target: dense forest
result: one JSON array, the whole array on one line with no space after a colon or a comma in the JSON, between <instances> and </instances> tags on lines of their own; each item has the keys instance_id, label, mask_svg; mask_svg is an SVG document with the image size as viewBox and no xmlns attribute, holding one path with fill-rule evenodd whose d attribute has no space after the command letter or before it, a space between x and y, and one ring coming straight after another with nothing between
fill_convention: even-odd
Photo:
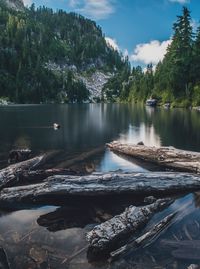
<instances>
[{"instance_id":1,"label":"dense forest","mask_svg":"<svg viewBox=\"0 0 200 269\"><path fill-rule=\"evenodd\" d=\"M123 56L107 44L101 29L95 22L74 13L67 13L61 9L55 12L51 9L44 7L37 8L33 5L28 9L19 10L9 9L3 0L0 0L0 97L15 103L53 103L58 102L79 103L90 100L89 92L83 81L77 78L76 73L90 73L100 70L105 73L111 73L111 77L103 87L101 101L108 102L145 102L148 97L157 98L161 103L170 102L173 106L200 106L200 26L195 33L193 32L191 15L189 10L184 7L182 15L177 17L177 21L174 23L172 41L162 62L159 62L155 69L152 64L148 65L145 72L140 66L131 68L128 58ZM65 70L57 72L51 68L51 64L65 65Z\"/></svg>"},{"instance_id":2,"label":"dense forest","mask_svg":"<svg viewBox=\"0 0 200 269\"><path fill-rule=\"evenodd\" d=\"M125 61L120 54L107 44L101 29L96 23L79 15L72 13L67 13L61 10L55 12L51 9L44 7L36 9L34 5L27 9L21 11L7 8L4 1L0 0L0 98L7 98L10 102L21 103L73 102L81 102L89 100L89 92L83 82L75 78L73 68L80 71L102 70L105 72L117 73L122 71L128 64L127 60ZM50 62L62 65L69 66L67 72L55 72L48 68Z\"/></svg>"},{"instance_id":3,"label":"dense forest","mask_svg":"<svg viewBox=\"0 0 200 269\"><path fill-rule=\"evenodd\" d=\"M125 75L125 82L121 81L118 75L109 82L111 85L106 85L104 90L110 93L108 88L111 88L116 89L115 84L117 80L120 81L120 84L117 97L119 100L132 102L143 101L150 97L158 99L161 103L170 102L175 106L185 107L194 106L200 106L200 26L195 33L193 33L192 22L190 12L187 8L184 7L182 15L177 17L177 21L173 24L173 31L172 42L168 47L167 52L162 62L159 62L154 72L152 64L148 65L145 73L140 66L134 67L130 73Z\"/></svg>"}]
</instances>

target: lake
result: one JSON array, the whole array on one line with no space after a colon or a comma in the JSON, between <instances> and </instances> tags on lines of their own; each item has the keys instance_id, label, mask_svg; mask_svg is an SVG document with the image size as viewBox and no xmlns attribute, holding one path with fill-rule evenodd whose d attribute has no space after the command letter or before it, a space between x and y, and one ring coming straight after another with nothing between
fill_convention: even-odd
<instances>
[{"instance_id":1,"label":"lake","mask_svg":"<svg viewBox=\"0 0 200 269\"><path fill-rule=\"evenodd\" d=\"M26 105L4 106L0 107L0 167L6 166L9 150L17 148L30 148L35 155L46 152L49 157L44 167L69 167L73 169L77 169L82 173L91 173L96 171L109 172L107 171L146 172L157 169L132 160L122 159L105 148L105 144L116 139L122 142L136 143L143 141L145 145L163 146L172 146L182 149L200 151L200 113L196 111L183 109L170 109L145 107L140 105L114 104L85 104L81 105ZM11 212L2 208L0 218L0 241L7 253L11 268L23 269L34 268L74 268L78 269L87 268L175 268L185 269L192 263L199 264L198 248L185 258L183 252L189 253L188 249L182 249L183 253L163 243L166 238L174 241L200 239L200 193L195 193L179 197L166 211L171 212L183 207L179 222L175 223L152 244L134 253L130 253L124 258L110 265L104 261L96 263L87 261L85 234L96 224L112 216L112 212L119 213L128 205L123 204L114 208L111 200L109 205L88 206L83 205L77 206L66 205L61 207L47 206L22 209ZM149 225L159 220L163 215L159 213L154 216ZM59 130L54 130L52 125L56 122L62 126ZM82 252L76 255L83 248Z\"/></svg>"}]
</instances>

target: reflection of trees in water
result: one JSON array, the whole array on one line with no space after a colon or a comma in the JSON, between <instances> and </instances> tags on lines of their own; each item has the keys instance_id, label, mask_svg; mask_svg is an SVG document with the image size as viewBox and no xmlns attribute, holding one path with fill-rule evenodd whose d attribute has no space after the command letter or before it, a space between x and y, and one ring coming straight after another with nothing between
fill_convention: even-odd
<instances>
[{"instance_id":1,"label":"reflection of trees in water","mask_svg":"<svg viewBox=\"0 0 200 269\"><path fill-rule=\"evenodd\" d=\"M143 139L146 144L154 144L159 145L161 140L163 145L172 145L181 148L200 150L199 134L200 126L200 118L198 112L181 109L173 109L167 110L159 108L150 108L142 105L120 104L91 104L87 105L30 106L7 107L1 110L0 126L1 152L7 152L15 143L21 137L26 137L34 150L45 150L56 149L77 153L103 145L107 142L118 138L130 141L135 143ZM60 123L61 129L55 132L51 127L54 122Z\"/></svg>"}]
</instances>

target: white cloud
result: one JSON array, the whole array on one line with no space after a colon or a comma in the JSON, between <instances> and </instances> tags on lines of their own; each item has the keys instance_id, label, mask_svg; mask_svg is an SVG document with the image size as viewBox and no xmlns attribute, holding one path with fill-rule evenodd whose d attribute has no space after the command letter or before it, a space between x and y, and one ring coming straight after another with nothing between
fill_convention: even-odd
<instances>
[{"instance_id":1,"label":"white cloud","mask_svg":"<svg viewBox=\"0 0 200 269\"><path fill-rule=\"evenodd\" d=\"M75 8L79 6L81 4L81 0L69 0L69 6L73 8L75 7Z\"/></svg>"},{"instance_id":2,"label":"white cloud","mask_svg":"<svg viewBox=\"0 0 200 269\"><path fill-rule=\"evenodd\" d=\"M102 19L106 19L107 17L115 12L114 0L69 0L69 6L74 9L75 12L80 13L92 19L98 20Z\"/></svg>"},{"instance_id":3,"label":"white cloud","mask_svg":"<svg viewBox=\"0 0 200 269\"><path fill-rule=\"evenodd\" d=\"M171 2L183 4L190 3L190 0L168 0Z\"/></svg>"},{"instance_id":4,"label":"white cloud","mask_svg":"<svg viewBox=\"0 0 200 269\"><path fill-rule=\"evenodd\" d=\"M31 6L33 2L32 0L23 0L25 6Z\"/></svg>"},{"instance_id":5,"label":"white cloud","mask_svg":"<svg viewBox=\"0 0 200 269\"><path fill-rule=\"evenodd\" d=\"M161 42L157 40L153 40L148 43L138 44L135 49L133 54L131 55L130 59L133 61L139 62L143 64L150 64L148 63L156 64L160 61L162 61L166 53L167 49L167 48L171 42L171 40L169 40Z\"/></svg>"},{"instance_id":6,"label":"white cloud","mask_svg":"<svg viewBox=\"0 0 200 269\"><path fill-rule=\"evenodd\" d=\"M116 40L109 37L105 37L105 38L107 45L108 45L114 49L115 50L119 51L120 49L119 50L119 45L118 45Z\"/></svg>"}]
</instances>

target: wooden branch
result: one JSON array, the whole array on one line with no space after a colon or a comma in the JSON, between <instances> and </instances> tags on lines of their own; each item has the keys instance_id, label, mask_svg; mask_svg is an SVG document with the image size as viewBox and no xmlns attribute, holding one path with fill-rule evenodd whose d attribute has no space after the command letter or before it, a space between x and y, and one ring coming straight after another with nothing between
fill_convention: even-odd
<instances>
[{"instance_id":1,"label":"wooden branch","mask_svg":"<svg viewBox=\"0 0 200 269\"><path fill-rule=\"evenodd\" d=\"M183 171L187 172L200 173L200 152L193 152L181 150L171 147L150 147L142 145L125 144L115 141L106 145L110 148L110 149L116 153L125 154L123 155L129 156L148 162L164 167L176 170Z\"/></svg>"},{"instance_id":2,"label":"wooden branch","mask_svg":"<svg viewBox=\"0 0 200 269\"><path fill-rule=\"evenodd\" d=\"M131 242L120 248L115 251L111 252L110 257L110 261L113 261L121 257L130 251L136 250L140 247L146 244L152 243L152 240L153 238L158 236L163 230L167 228L172 219L175 217L176 213L172 213L163 219L158 223L153 226L152 229L151 229L143 235Z\"/></svg>"},{"instance_id":3,"label":"wooden branch","mask_svg":"<svg viewBox=\"0 0 200 269\"><path fill-rule=\"evenodd\" d=\"M25 171L23 170L29 170L37 167L43 160L43 156L39 156L32 159L15 164L9 166L1 170L0 171L0 189L2 189L8 186L12 186L16 181L20 181L19 180L20 175Z\"/></svg>"},{"instance_id":4,"label":"wooden branch","mask_svg":"<svg viewBox=\"0 0 200 269\"><path fill-rule=\"evenodd\" d=\"M192 174L182 173L165 173L157 172L155 173L122 173L94 174L87 176L74 176L58 175L51 177L39 184L38 184L8 188L1 191L0 196L0 203L20 203L24 202L37 203L45 203L56 204L57 201L61 200L66 202L65 199L74 197L77 201L81 197L85 199L92 198L96 199L121 195L127 196L130 194L133 198L133 194L142 196L155 194L158 196L165 194L180 194L180 192L189 192L200 189L200 176Z\"/></svg>"},{"instance_id":5,"label":"wooden branch","mask_svg":"<svg viewBox=\"0 0 200 269\"><path fill-rule=\"evenodd\" d=\"M168 206L172 203L172 199L160 199L154 203L146 206L140 207L131 206L125 210L122 214L118 215L107 221L93 228L92 231L88 232L86 238L89 243L89 247L88 254L89 259L92 259L102 253L104 254L111 251L116 249L123 244L124 240L125 240L131 235L135 234L140 229L144 227L144 226L151 218L155 213L163 209ZM139 240L142 241L142 239Z\"/></svg>"}]
</instances>

